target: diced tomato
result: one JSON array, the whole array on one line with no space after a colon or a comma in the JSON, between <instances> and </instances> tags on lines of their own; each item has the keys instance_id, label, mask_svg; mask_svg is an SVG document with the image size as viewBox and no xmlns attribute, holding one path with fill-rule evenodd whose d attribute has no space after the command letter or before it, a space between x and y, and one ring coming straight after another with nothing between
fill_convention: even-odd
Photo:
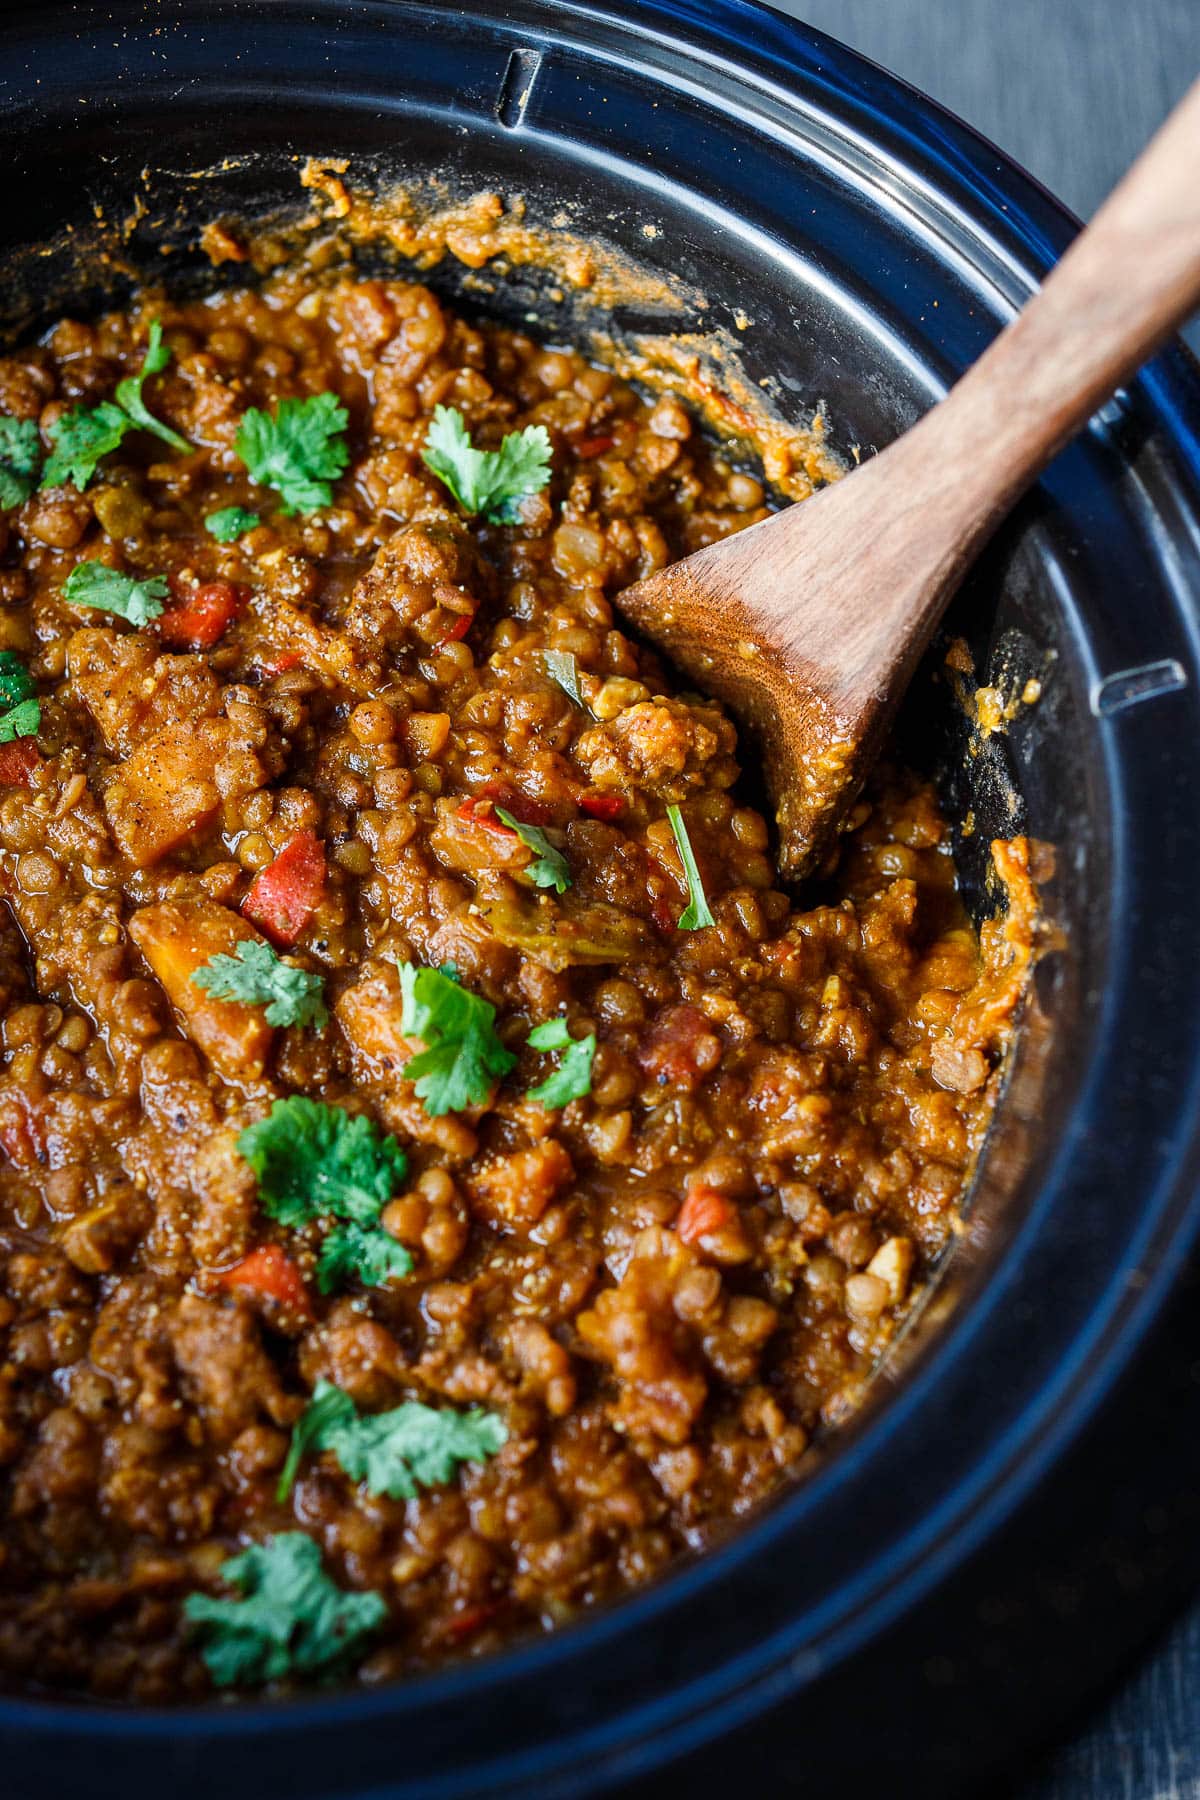
<instances>
[{"instance_id":1,"label":"diced tomato","mask_svg":"<svg viewBox=\"0 0 1200 1800\"><path fill-rule=\"evenodd\" d=\"M690 1189L675 1222L675 1229L682 1242L689 1245L697 1243L704 1237L727 1227L733 1221L735 1210L731 1201L717 1190L698 1184Z\"/></svg>"},{"instance_id":2,"label":"diced tomato","mask_svg":"<svg viewBox=\"0 0 1200 1800\"><path fill-rule=\"evenodd\" d=\"M293 946L310 922L320 902L325 887L327 868L324 846L314 833L307 831L294 836L272 862L256 876L241 908L243 915L257 925L276 945Z\"/></svg>"},{"instance_id":3,"label":"diced tomato","mask_svg":"<svg viewBox=\"0 0 1200 1800\"><path fill-rule=\"evenodd\" d=\"M579 800L580 807L593 818L607 822L613 822L622 816L625 804L623 797L617 793L588 792L581 793Z\"/></svg>"},{"instance_id":4,"label":"diced tomato","mask_svg":"<svg viewBox=\"0 0 1200 1800\"><path fill-rule=\"evenodd\" d=\"M439 649L446 645L464 638L472 625L475 616L474 612L467 612L457 616L453 624L446 633L436 641L434 648Z\"/></svg>"},{"instance_id":5,"label":"diced tomato","mask_svg":"<svg viewBox=\"0 0 1200 1800\"><path fill-rule=\"evenodd\" d=\"M269 678L285 672L299 665L303 661L301 652L294 650L282 653L272 660L258 664L262 674Z\"/></svg>"},{"instance_id":6,"label":"diced tomato","mask_svg":"<svg viewBox=\"0 0 1200 1800\"><path fill-rule=\"evenodd\" d=\"M471 1635L492 1619L501 1610L498 1602L484 1602L466 1608L450 1617L441 1627L438 1634L444 1641L459 1642Z\"/></svg>"},{"instance_id":7,"label":"diced tomato","mask_svg":"<svg viewBox=\"0 0 1200 1800\"><path fill-rule=\"evenodd\" d=\"M715 1069L721 1058L723 1046L706 1015L688 1002L665 1007L656 1014L636 1053L638 1063L645 1073L660 1084L692 1089Z\"/></svg>"},{"instance_id":8,"label":"diced tomato","mask_svg":"<svg viewBox=\"0 0 1200 1800\"><path fill-rule=\"evenodd\" d=\"M45 1135L42 1120L30 1095L22 1088L11 1087L0 1090L0 1149L17 1168L30 1169L44 1161L46 1153Z\"/></svg>"},{"instance_id":9,"label":"diced tomato","mask_svg":"<svg viewBox=\"0 0 1200 1800\"><path fill-rule=\"evenodd\" d=\"M614 447L616 440L614 436L599 434L581 439L574 446L576 455L581 459L588 460L599 457Z\"/></svg>"},{"instance_id":10,"label":"diced tomato","mask_svg":"<svg viewBox=\"0 0 1200 1800\"><path fill-rule=\"evenodd\" d=\"M246 591L225 580L215 580L181 591L177 604L162 614L157 623L160 637L164 644L177 649L203 650L212 648L228 628L244 604Z\"/></svg>"},{"instance_id":11,"label":"diced tomato","mask_svg":"<svg viewBox=\"0 0 1200 1800\"><path fill-rule=\"evenodd\" d=\"M22 737L0 745L0 785L32 787L32 776L42 760L35 741L29 737Z\"/></svg>"},{"instance_id":12,"label":"diced tomato","mask_svg":"<svg viewBox=\"0 0 1200 1800\"><path fill-rule=\"evenodd\" d=\"M495 816L493 802L480 796L469 796L461 802L456 810L459 818L471 824L482 826L497 833L512 837L516 835L515 831Z\"/></svg>"},{"instance_id":13,"label":"diced tomato","mask_svg":"<svg viewBox=\"0 0 1200 1800\"><path fill-rule=\"evenodd\" d=\"M220 1276L220 1285L235 1291L240 1290L272 1300L298 1316L312 1317L312 1308L307 1288L296 1264L278 1244L267 1244L254 1249L240 1262Z\"/></svg>"},{"instance_id":14,"label":"diced tomato","mask_svg":"<svg viewBox=\"0 0 1200 1800\"><path fill-rule=\"evenodd\" d=\"M476 798L503 808L521 823L540 826L550 823L552 815L550 809L537 799L525 794L510 781L500 776L485 782Z\"/></svg>"}]
</instances>

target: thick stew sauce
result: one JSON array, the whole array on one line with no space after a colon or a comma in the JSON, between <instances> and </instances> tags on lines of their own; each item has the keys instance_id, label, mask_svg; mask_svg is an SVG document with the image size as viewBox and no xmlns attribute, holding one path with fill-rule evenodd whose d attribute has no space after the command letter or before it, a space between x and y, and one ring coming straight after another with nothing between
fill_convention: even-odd
<instances>
[{"instance_id":1,"label":"thick stew sauce","mask_svg":"<svg viewBox=\"0 0 1200 1800\"><path fill-rule=\"evenodd\" d=\"M764 485L700 435L679 397L649 397L578 354L455 317L422 285L280 275L261 287L64 323L0 363L0 1671L6 1686L159 1702L338 1676L373 1682L556 1624L652 1578L775 1490L820 1427L846 1413L947 1241L990 1116L1028 954L1029 891L1021 842L995 847L1011 908L976 936L959 907L945 826L928 785L897 769L879 772L806 910L776 884L764 818L738 795L737 733L718 705L685 691L622 628L612 597L670 559L765 516Z\"/></svg>"}]
</instances>

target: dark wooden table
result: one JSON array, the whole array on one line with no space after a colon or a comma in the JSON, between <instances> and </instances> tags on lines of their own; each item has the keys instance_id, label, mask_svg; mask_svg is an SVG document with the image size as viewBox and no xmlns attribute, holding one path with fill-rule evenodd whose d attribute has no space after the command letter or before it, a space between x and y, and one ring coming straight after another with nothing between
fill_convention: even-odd
<instances>
[{"instance_id":1,"label":"dark wooden table","mask_svg":"<svg viewBox=\"0 0 1200 1800\"><path fill-rule=\"evenodd\" d=\"M1200 71L1200 0L780 0L783 9L828 32L937 98L1008 152L1084 218L1094 210L1170 108ZM1146 1666L1124 1685L1020 1790L1019 1800L1200 1800L1200 1606L1193 1606ZM1199 320L1186 335L1200 353Z\"/></svg>"}]
</instances>

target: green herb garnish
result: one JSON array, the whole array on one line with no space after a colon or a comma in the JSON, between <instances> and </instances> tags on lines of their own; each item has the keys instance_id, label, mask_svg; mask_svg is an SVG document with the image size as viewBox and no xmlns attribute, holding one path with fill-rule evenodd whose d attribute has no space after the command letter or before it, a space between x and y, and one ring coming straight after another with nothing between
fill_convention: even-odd
<instances>
[{"instance_id":1,"label":"green herb garnish","mask_svg":"<svg viewBox=\"0 0 1200 1800\"><path fill-rule=\"evenodd\" d=\"M413 1083L427 1113L433 1117L486 1104L494 1084L514 1066L517 1058L506 1049L495 1032L495 1009L489 1002L465 989L441 971L403 963L399 968L403 999L401 1034L418 1038L427 1046L404 1065L403 1075Z\"/></svg>"},{"instance_id":2,"label":"green herb garnish","mask_svg":"<svg viewBox=\"0 0 1200 1800\"><path fill-rule=\"evenodd\" d=\"M348 1222L335 1226L324 1239L317 1267L318 1285L322 1293L330 1293L354 1276L366 1287L384 1286L391 1280L409 1275L413 1267L413 1255L383 1227Z\"/></svg>"},{"instance_id":3,"label":"green herb garnish","mask_svg":"<svg viewBox=\"0 0 1200 1800\"><path fill-rule=\"evenodd\" d=\"M162 340L161 322L154 320L149 327L147 348L139 375L123 379L117 386L115 402L107 401L91 409L73 409L50 427L51 453L44 466L40 487L47 490L70 481L81 491L86 488L101 458L119 448L127 432L135 428L149 431L179 451L191 448L186 439L148 412L142 393L144 379L164 369L172 354Z\"/></svg>"},{"instance_id":4,"label":"green herb garnish","mask_svg":"<svg viewBox=\"0 0 1200 1800\"><path fill-rule=\"evenodd\" d=\"M422 460L449 489L465 512L499 523L516 522L518 501L543 489L551 478L551 443L545 427L538 425L505 435L499 451L479 451L473 447L460 410L438 404L422 450Z\"/></svg>"},{"instance_id":5,"label":"green herb garnish","mask_svg":"<svg viewBox=\"0 0 1200 1800\"><path fill-rule=\"evenodd\" d=\"M73 567L64 587L64 597L71 604L110 612L122 617L136 627L144 626L162 614L169 591L166 577L154 576L140 580L115 570L98 561L86 561Z\"/></svg>"},{"instance_id":6,"label":"green herb garnish","mask_svg":"<svg viewBox=\"0 0 1200 1800\"><path fill-rule=\"evenodd\" d=\"M132 426L152 433L176 450L185 451L191 447L185 438L152 415L145 404L142 391L145 380L150 376L161 372L170 361L171 352L163 342L161 322L156 319L149 325L147 347L140 371L136 376L127 377L118 384L115 395L117 404L127 416Z\"/></svg>"},{"instance_id":7,"label":"green herb garnish","mask_svg":"<svg viewBox=\"0 0 1200 1800\"><path fill-rule=\"evenodd\" d=\"M678 921L678 929L689 931L713 926L715 921L709 908L702 880L682 814L677 805L668 805L667 814L687 881L690 900Z\"/></svg>"},{"instance_id":8,"label":"green herb garnish","mask_svg":"<svg viewBox=\"0 0 1200 1800\"><path fill-rule=\"evenodd\" d=\"M30 420L22 420L7 416L0 416L0 508L7 510L22 504L33 491L37 469L42 457L41 441L37 422Z\"/></svg>"},{"instance_id":9,"label":"green herb garnish","mask_svg":"<svg viewBox=\"0 0 1200 1800\"><path fill-rule=\"evenodd\" d=\"M36 686L32 676L22 659L16 652L9 650L0 650L0 709L8 709L28 700L35 694Z\"/></svg>"},{"instance_id":10,"label":"green herb garnish","mask_svg":"<svg viewBox=\"0 0 1200 1800\"><path fill-rule=\"evenodd\" d=\"M86 488L100 459L118 448L132 423L121 408L111 402L104 402L93 409L74 409L60 418L49 430L51 451L44 465L40 486L43 491L71 482L81 491Z\"/></svg>"},{"instance_id":11,"label":"green herb garnish","mask_svg":"<svg viewBox=\"0 0 1200 1800\"><path fill-rule=\"evenodd\" d=\"M591 1091L593 1062L597 1045L595 1033L577 1040L571 1037L565 1019L557 1018L536 1027L529 1033L528 1042L531 1047L542 1052L564 1051L558 1065L547 1079L527 1092L526 1098L537 1101L548 1110L564 1107L572 1100L586 1096Z\"/></svg>"},{"instance_id":12,"label":"green herb garnish","mask_svg":"<svg viewBox=\"0 0 1200 1800\"><path fill-rule=\"evenodd\" d=\"M394 1137L382 1135L370 1119L299 1095L276 1101L267 1117L243 1129L236 1144L239 1153L255 1172L265 1212L283 1225L297 1229L324 1215L372 1226L408 1171L406 1154Z\"/></svg>"},{"instance_id":13,"label":"green herb garnish","mask_svg":"<svg viewBox=\"0 0 1200 1800\"><path fill-rule=\"evenodd\" d=\"M310 1407L296 1424L276 1496L283 1503L291 1489L301 1460L307 1452L330 1451L350 1480L363 1482L370 1494L412 1500L421 1489L450 1482L463 1462L483 1462L502 1447L509 1436L503 1420L479 1407L460 1412L452 1408L437 1409L412 1400L381 1414L361 1416L350 1396L326 1380L319 1380Z\"/></svg>"},{"instance_id":14,"label":"green herb garnish","mask_svg":"<svg viewBox=\"0 0 1200 1800\"><path fill-rule=\"evenodd\" d=\"M387 1616L387 1607L379 1593L347 1593L325 1575L318 1545L303 1532L288 1532L253 1545L221 1566L221 1578L242 1591L240 1599L220 1599L194 1592L184 1601L184 1615L203 1639L202 1654L217 1687L269 1681L291 1673L302 1674L334 1670L344 1665Z\"/></svg>"},{"instance_id":15,"label":"green herb garnish","mask_svg":"<svg viewBox=\"0 0 1200 1800\"><path fill-rule=\"evenodd\" d=\"M248 938L239 944L233 955L217 953L191 974L191 981L217 999L264 1006L266 1023L274 1026L311 1025L321 1030L329 1018L322 998L323 978L285 962L268 944Z\"/></svg>"},{"instance_id":16,"label":"green herb garnish","mask_svg":"<svg viewBox=\"0 0 1200 1800\"><path fill-rule=\"evenodd\" d=\"M567 858L551 841L542 829L519 821L508 812L497 806L496 815L500 821L516 833L521 842L536 853L535 858L525 865L524 871L538 888L553 888L561 895L572 885L572 879Z\"/></svg>"},{"instance_id":17,"label":"green herb garnish","mask_svg":"<svg viewBox=\"0 0 1200 1800\"><path fill-rule=\"evenodd\" d=\"M254 481L273 488L282 496L282 514L311 513L332 503L332 482L345 471L350 455L343 434L348 423L348 413L332 392L324 392L306 399L291 398L280 401L273 416L254 408L244 413L235 442L235 449Z\"/></svg>"},{"instance_id":18,"label":"green herb garnish","mask_svg":"<svg viewBox=\"0 0 1200 1800\"><path fill-rule=\"evenodd\" d=\"M235 505L209 513L205 519L205 528L214 539L227 544L237 541L240 537L257 528L262 521L259 514Z\"/></svg>"},{"instance_id":19,"label":"green herb garnish","mask_svg":"<svg viewBox=\"0 0 1200 1800\"><path fill-rule=\"evenodd\" d=\"M10 742L17 738L35 736L40 726L41 715L40 704L37 699L27 699L0 716L0 743Z\"/></svg>"},{"instance_id":20,"label":"green herb garnish","mask_svg":"<svg viewBox=\"0 0 1200 1800\"><path fill-rule=\"evenodd\" d=\"M542 660L546 673L560 688L577 707L584 708L584 703L579 683L579 669L577 659L573 653L548 649L542 653Z\"/></svg>"}]
</instances>

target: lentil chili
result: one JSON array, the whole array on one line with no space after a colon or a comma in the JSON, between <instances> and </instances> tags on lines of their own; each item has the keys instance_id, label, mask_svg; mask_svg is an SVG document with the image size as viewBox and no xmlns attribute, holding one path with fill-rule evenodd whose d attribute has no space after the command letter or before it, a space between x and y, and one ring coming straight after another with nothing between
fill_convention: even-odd
<instances>
[{"instance_id":1,"label":"lentil chili","mask_svg":"<svg viewBox=\"0 0 1200 1800\"><path fill-rule=\"evenodd\" d=\"M895 767L877 773L816 899L804 908L776 886L763 817L737 797L736 730L716 704L684 692L622 631L612 596L669 559L765 516L763 484L698 435L679 398L649 398L577 353L454 316L422 285L289 274L185 304L150 299L89 324L68 320L0 363L0 415L34 425L57 484L21 465L0 523L0 641L32 674L38 720L0 747L0 1494L0 1669L6 1684L159 1702L339 1668L373 1682L558 1622L649 1579L777 1488L821 1424L844 1414L946 1243L989 1120L1028 959L1031 896L1022 842L995 847L1011 909L976 935L958 904L947 830L929 786ZM437 407L450 454L486 453L454 490L423 456ZM80 417L118 408L89 469Z\"/></svg>"}]
</instances>

